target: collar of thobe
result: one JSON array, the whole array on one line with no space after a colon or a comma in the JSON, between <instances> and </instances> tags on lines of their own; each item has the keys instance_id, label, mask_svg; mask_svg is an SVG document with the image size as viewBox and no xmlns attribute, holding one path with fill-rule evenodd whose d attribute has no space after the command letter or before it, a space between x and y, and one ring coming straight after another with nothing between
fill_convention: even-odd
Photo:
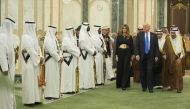
<instances>
[{"instance_id":1,"label":"collar of thobe","mask_svg":"<svg viewBox=\"0 0 190 109\"><path fill-rule=\"evenodd\" d=\"M173 38L170 36L170 40L173 50L176 56L177 55L178 57L178 53L179 54L177 49L175 45L176 43L173 41L179 41L179 44L181 44L176 46L181 46L181 50L182 48L181 52L181 56L180 57L186 56L185 55L185 54L183 46L183 40L181 36L177 36L175 39L171 39Z\"/></svg>"},{"instance_id":2,"label":"collar of thobe","mask_svg":"<svg viewBox=\"0 0 190 109\"><path fill-rule=\"evenodd\" d=\"M161 39L158 39L159 48L160 52L164 53L163 52L163 48L165 41L165 37L163 35Z\"/></svg>"}]
</instances>

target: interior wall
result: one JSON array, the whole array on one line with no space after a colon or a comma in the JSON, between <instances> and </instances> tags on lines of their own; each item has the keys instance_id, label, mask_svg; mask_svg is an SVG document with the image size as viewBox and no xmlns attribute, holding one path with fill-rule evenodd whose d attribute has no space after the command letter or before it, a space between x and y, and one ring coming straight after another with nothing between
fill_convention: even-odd
<instances>
[{"instance_id":1,"label":"interior wall","mask_svg":"<svg viewBox=\"0 0 190 109\"><path fill-rule=\"evenodd\" d=\"M125 17L126 15L128 20L127 24L129 25L131 32L132 33L137 31L138 26L141 26L145 23L147 23L151 25L151 31L155 31L153 30L157 29L157 24L158 26L157 22L158 18L157 20L157 0L125 0L128 2L125 2L125 6L127 6L127 13L125 13Z\"/></svg>"},{"instance_id":2,"label":"interior wall","mask_svg":"<svg viewBox=\"0 0 190 109\"><path fill-rule=\"evenodd\" d=\"M92 26L94 25L107 26L111 27L111 7L110 3L111 5L111 0L89 0L89 14L88 12L89 18L89 22L91 25Z\"/></svg>"}]
</instances>

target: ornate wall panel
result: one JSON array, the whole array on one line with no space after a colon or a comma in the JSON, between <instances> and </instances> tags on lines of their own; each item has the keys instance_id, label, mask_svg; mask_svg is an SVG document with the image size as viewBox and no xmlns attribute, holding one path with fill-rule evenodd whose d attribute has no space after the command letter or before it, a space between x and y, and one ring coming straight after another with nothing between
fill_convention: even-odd
<instances>
[{"instance_id":1,"label":"ornate wall panel","mask_svg":"<svg viewBox=\"0 0 190 109\"><path fill-rule=\"evenodd\" d=\"M92 25L90 26L97 24L95 25L100 25L104 26L106 25L110 27L111 27L111 0L91 0L89 3L89 23Z\"/></svg>"},{"instance_id":2,"label":"ornate wall panel","mask_svg":"<svg viewBox=\"0 0 190 109\"><path fill-rule=\"evenodd\" d=\"M190 10L189 6L190 0L168 0L168 25L171 26L169 25L174 25L178 26L182 34L188 33L190 32L189 27L190 27L189 20L190 20L189 17Z\"/></svg>"},{"instance_id":3,"label":"ornate wall panel","mask_svg":"<svg viewBox=\"0 0 190 109\"><path fill-rule=\"evenodd\" d=\"M79 26L82 22L82 4L80 0L74 0L68 3L64 3L63 1L63 10L62 8L63 12L63 16L62 21L63 26L62 29L63 27L63 31L64 33L64 29L69 26L73 26L75 27Z\"/></svg>"},{"instance_id":4,"label":"ornate wall panel","mask_svg":"<svg viewBox=\"0 0 190 109\"><path fill-rule=\"evenodd\" d=\"M24 21L35 21L34 18L34 0L23 0L23 4L24 8L23 7L24 11L23 9L24 14L23 12L24 17Z\"/></svg>"}]
</instances>

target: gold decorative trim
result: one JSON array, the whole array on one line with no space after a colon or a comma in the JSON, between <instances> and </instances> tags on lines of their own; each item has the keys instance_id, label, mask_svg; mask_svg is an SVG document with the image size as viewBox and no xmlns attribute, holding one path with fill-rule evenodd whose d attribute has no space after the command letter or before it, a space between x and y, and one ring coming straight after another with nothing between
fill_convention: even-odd
<instances>
[{"instance_id":1,"label":"gold decorative trim","mask_svg":"<svg viewBox=\"0 0 190 109\"><path fill-rule=\"evenodd\" d=\"M50 0L50 25L54 24L53 23L53 0Z\"/></svg>"},{"instance_id":2,"label":"gold decorative trim","mask_svg":"<svg viewBox=\"0 0 190 109\"><path fill-rule=\"evenodd\" d=\"M9 0L5 0L5 17L8 17L8 4Z\"/></svg>"},{"instance_id":3,"label":"gold decorative trim","mask_svg":"<svg viewBox=\"0 0 190 109\"><path fill-rule=\"evenodd\" d=\"M181 3L177 3L179 4L175 4L177 5L173 7L178 7L179 9L179 10L183 8L184 9L187 7L183 4Z\"/></svg>"}]
</instances>

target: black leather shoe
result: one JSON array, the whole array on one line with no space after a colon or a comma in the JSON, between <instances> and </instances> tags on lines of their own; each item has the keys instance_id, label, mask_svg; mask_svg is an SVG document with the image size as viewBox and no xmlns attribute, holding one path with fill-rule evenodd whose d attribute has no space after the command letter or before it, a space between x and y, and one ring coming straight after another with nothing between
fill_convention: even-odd
<instances>
[{"instance_id":1,"label":"black leather shoe","mask_svg":"<svg viewBox=\"0 0 190 109\"><path fill-rule=\"evenodd\" d=\"M144 88L143 87L142 91L145 92L148 90Z\"/></svg>"},{"instance_id":2,"label":"black leather shoe","mask_svg":"<svg viewBox=\"0 0 190 109\"><path fill-rule=\"evenodd\" d=\"M114 77L109 80L112 81L116 80L116 78Z\"/></svg>"},{"instance_id":3,"label":"black leather shoe","mask_svg":"<svg viewBox=\"0 0 190 109\"><path fill-rule=\"evenodd\" d=\"M126 90L126 88L122 88L122 90Z\"/></svg>"},{"instance_id":4,"label":"black leather shoe","mask_svg":"<svg viewBox=\"0 0 190 109\"><path fill-rule=\"evenodd\" d=\"M30 107L34 107L36 105L32 104L24 104L24 106Z\"/></svg>"},{"instance_id":5,"label":"black leather shoe","mask_svg":"<svg viewBox=\"0 0 190 109\"><path fill-rule=\"evenodd\" d=\"M183 93L181 91L177 91L177 93Z\"/></svg>"},{"instance_id":6,"label":"black leather shoe","mask_svg":"<svg viewBox=\"0 0 190 109\"><path fill-rule=\"evenodd\" d=\"M41 105L43 103L41 102L35 102L36 105Z\"/></svg>"},{"instance_id":7,"label":"black leather shoe","mask_svg":"<svg viewBox=\"0 0 190 109\"><path fill-rule=\"evenodd\" d=\"M153 93L153 90L149 90L149 93Z\"/></svg>"},{"instance_id":8,"label":"black leather shoe","mask_svg":"<svg viewBox=\"0 0 190 109\"><path fill-rule=\"evenodd\" d=\"M45 97L46 100L52 100L54 98L50 97Z\"/></svg>"}]
</instances>

